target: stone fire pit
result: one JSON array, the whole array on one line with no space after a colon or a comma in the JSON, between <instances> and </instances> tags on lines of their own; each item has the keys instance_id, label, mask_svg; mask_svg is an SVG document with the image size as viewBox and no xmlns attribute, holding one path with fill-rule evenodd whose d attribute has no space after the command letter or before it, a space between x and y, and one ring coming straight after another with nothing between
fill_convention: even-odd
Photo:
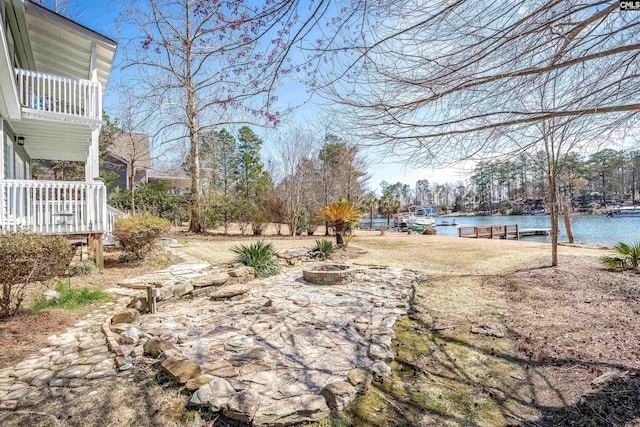
<instances>
[{"instance_id":1,"label":"stone fire pit","mask_svg":"<svg viewBox=\"0 0 640 427\"><path fill-rule=\"evenodd\" d=\"M325 264L311 267L311 268L303 270L303 277L305 281L316 284L323 285L338 285L350 281L355 271L351 266L339 264Z\"/></svg>"}]
</instances>

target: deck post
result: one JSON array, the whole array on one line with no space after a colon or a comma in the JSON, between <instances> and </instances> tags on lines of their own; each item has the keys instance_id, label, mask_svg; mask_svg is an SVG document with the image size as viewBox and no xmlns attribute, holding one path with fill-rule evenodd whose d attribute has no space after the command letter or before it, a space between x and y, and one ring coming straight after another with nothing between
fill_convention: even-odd
<instances>
[{"instance_id":1,"label":"deck post","mask_svg":"<svg viewBox=\"0 0 640 427\"><path fill-rule=\"evenodd\" d=\"M492 225L488 228L490 228L490 239L493 239L494 237L494 226Z\"/></svg>"},{"instance_id":2,"label":"deck post","mask_svg":"<svg viewBox=\"0 0 640 427\"><path fill-rule=\"evenodd\" d=\"M96 265L99 269L104 269L104 264L103 241L103 233L89 233L88 237L89 249L94 258Z\"/></svg>"},{"instance_id":3,"label":"deck post","mask_svg":"<svg viewBox=\"0 0 640 427\"><path fill-rule=\"evenodd\" d=\"M519 226L516 222L515 227L515 231L516 239L519 240L520 240L519 227Z\"/></svg>"},{"instance_id":4,"label":"deck post","mask_svg":"<svg viewBox=\"0 0 640 427\"><path fill-rule=\"evenodd\" d=\"M462 229L460 226L458 229L458 236L461 237L462 237Z\"/></svg>"}]
</instances>

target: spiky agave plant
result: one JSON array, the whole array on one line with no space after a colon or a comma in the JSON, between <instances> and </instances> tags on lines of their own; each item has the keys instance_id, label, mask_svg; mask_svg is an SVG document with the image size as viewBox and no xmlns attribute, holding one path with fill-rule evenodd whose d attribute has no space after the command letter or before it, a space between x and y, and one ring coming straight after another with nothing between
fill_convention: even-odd
<instances>
[{"instance_id":1,"label":"spiky agave plant","mask_svg":"<svg viewBox=\"0 0 640 427\"><path fill-rule=\"evenodd\" d=\"M325 260L334 252L335 248L332 242L331 241L322 239L323 240L316 240L316 248L321 255L322 259Z\"/></svg>"},{"instance_id":2,"label":"spiky agave plant","mask_svg":"<svg viewBox=\"0 0 640 427\"><path fill-rule=\"evenodd\" d=\"M341 199L337 201L331 202L320 210L319 215L322 220L333 223L336 234L336 244L340 245L344 244L344 239L343 234L347 223L352 223L360 221L361 217L361 213L352 202L346 199Z\"/></svg>"},{"instance_id":3,"label":"spiky agave plant","mask_svg":"<svg viewBox=\"0 0 640 427\"><path fill-rule=\"evenodd\" d=\"M265 277L274 275L279 273L281 269L276 258L276 251L271 243L260 240L248 245L237 245L231 248L231 251L237 254L236 261L254 268L256 277Z\"/></svg>"},{"instance_id":4,"label":"spiky agave plant","mask_svg":"<svg viewBox=\"0 0 640 427\"><path fill-rule=\"evenodd\" d=\"M632 270L638 272L640 271L640 242L636 242L629 244L622 242L620 242L613 247L615 254L612 256L606 256L600 258L604 268L611 269Z\"/></svg>"}]
</instances>

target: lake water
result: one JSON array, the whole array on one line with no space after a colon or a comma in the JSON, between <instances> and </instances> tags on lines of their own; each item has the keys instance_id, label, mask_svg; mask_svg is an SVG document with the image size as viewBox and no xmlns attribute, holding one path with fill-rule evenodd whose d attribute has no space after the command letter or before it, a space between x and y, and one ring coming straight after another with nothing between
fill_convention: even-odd
<instances>
[{"instance_id":1,"label":"lake water","mask_svg":"<svg viewBox=\"0 0 640 427\"><path fill-rule=\"evenodd\" d=\"M640 241L640 216L634 217L618 217L614 218L603 215L577 215L572 217L572 228L576 242L613 245L620 241L629 243L635 241ZM504 216L436 217L436 223L449 222L455 220L458 225L518 224L520 229L533 228L550 228L550 215L544 215L538 216L526 215L520 216ZM437 226L437 235L445 235L458 236L457 226ZM542 236L523 237L523 239L534 241L550 242L550 237ZM567 239L563 221L561 216L559 241L566 241ZM374 218L374 228L387 224L386 218ZM369 221L367 217L361 223L363 228L368 228Z\"/></svg>"}]
</instances>

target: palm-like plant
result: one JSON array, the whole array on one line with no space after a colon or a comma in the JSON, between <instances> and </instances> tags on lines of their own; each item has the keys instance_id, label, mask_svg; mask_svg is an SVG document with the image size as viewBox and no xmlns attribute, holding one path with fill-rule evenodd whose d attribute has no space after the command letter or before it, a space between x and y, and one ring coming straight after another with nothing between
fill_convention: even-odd
<instances>
[{"instance_id":1,"label":"palm-like plant","mask_svg":"<svg viewBox=\"0 0 640 427\"><path fill-rule=\"evenodd\" d=\"M637 272L640 271L640 242L636 242L629 244L622 242L620 242L614 246L615 256L605 256L600 259L605 268L610 269L632 270Z\"/></svg>"},{"instance_id":2,"label":"palm-like plant","mask_svg":"<svg viewBox=\"0 0 640 427\"><path fill-rule=\"evenodd\" d=\"M351 201L344 199L340 199L337 201L331 202L320 210L319 215L322 220L333 223L336 235L336 244L341 245L345 244L343 234L347 224L352 223L359 222L361 218L361 212Z\"/></svg>"}]
</instances>

